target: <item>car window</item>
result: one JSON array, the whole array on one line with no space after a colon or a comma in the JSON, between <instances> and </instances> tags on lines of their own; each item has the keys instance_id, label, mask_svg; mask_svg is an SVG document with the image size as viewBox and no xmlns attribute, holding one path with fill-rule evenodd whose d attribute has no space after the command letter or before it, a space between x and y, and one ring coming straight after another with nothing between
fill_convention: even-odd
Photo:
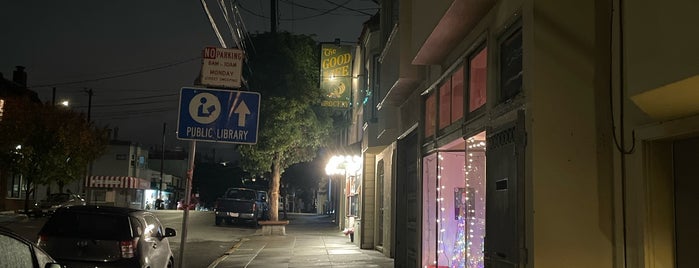
<instances>
[{"instance_id":1,"label":"car window","mask_svg":"<svg viewBox=\"0 0 699 268\"><path fill-rule=\"evenodd\" d=\"M119 240L132 238L133 236L129 220L127 216L112 214L84 213L79 212L63 211L63 213L58 213L49 219L42 229L41 233L46 235L88 238L103 240Z\"/></svg>"},{"instance_id":2,"label":"car window","mask_svg":"<svg viewBox=\"0 0 699 268\"><path fill-rule=\"evenodd\" d=\"M144 218L146 222L145 233L146 235L150 234L150 236L155 237L162 237L164 234L162 227L160 223L154 216L150 215L145 215Z\"/></svg>"},{"instance_id":3,"label":"car window","mask_svg":"<svg viewBox=\"0 0 699 268\"><path fill-rule=\"evenodd\" d=\"M51 257L42 250L36 247L34 247L36 254L35 254L40 268L41 267L45 267L47 263L52 263L54 262Z\"/></svg>"},{"instance_id":4,"label":"car window","mask_svg":"<svg viewBox=\"0 0 699 268\"><path fill-rule=\"evenodd\" d=\"M48 197L47 200L53 202L62 202L66 201L70 199L70 195L66 194L53 194Z\"/></svg>"},{"instance_id":5,"label":"car window","mask_svg":"<svg viewBox=\"0 0 699 268\"><path fill-rule=\"evenodd\" d=\"M0 234L0 264L2 264L2 267L33 267L33 261L30 247L23 242L7 236L3 234Z\"/></svg>"},{"instance_id":6,"label":"car window","mask_svg":"<svg viewBox=\"0 0 699 268\"><path fill-rule=\"evenodd\" d=\"M246 190L231 189L226 193L226 197L228 198L241 199L254 200L256 199L256 195L254 191Z\"/></svg>"}]
</instances>

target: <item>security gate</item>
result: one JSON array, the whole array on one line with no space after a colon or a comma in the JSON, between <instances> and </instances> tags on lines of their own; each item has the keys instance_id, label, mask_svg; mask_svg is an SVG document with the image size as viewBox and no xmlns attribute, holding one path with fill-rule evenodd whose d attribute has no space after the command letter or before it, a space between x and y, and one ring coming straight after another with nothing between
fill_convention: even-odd
<instances>
[{"instance_id":1,"label":"security gate","mask_svg":"<svg viewBox=\"0 0 699 268\"><path fill-rule=\"evenodd\" d=\"M486 212L485 267L504 268L524 267L526 263L526 253L524 243L524 153L525 144L524 112L520 111L516 122L490 130L487 137Z\"/></svg>"}]
</instances>

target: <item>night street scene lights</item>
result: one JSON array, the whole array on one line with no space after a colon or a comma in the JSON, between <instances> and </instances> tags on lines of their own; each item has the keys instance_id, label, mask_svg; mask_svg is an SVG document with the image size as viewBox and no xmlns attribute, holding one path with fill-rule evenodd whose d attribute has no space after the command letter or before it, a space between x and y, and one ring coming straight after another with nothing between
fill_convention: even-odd
<instances>
[{"instance_id":1,"label":"night street scene lights","mask_svg":"<svg viewBox=\"0 0 699 268\"><path fill-rule=\"evenodd\" d=\"M352 174L358 172L361 168L361 157L357 155L353 156L346 155L348 156L332 156L326 165L325 170L327 175L337 175Z\"/></svg>"}]
</instances>

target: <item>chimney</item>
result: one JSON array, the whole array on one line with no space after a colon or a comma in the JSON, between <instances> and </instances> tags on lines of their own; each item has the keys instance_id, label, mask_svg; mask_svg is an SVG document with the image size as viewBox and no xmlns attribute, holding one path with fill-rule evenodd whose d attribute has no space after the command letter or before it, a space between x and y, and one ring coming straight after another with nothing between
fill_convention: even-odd
<instances>
[{"instance_id":1,"label":"chimney","mask_svg":"<svg viewBox=\"0 0 699 268\"><path fill-rule=\"evenodd\" d=\"M13 73L13 82L14 82L24 87L28 86L27 85L27 73L24 71L25 67L23 66L16 66L16 70Z\"/></svg>"}]
</instances>

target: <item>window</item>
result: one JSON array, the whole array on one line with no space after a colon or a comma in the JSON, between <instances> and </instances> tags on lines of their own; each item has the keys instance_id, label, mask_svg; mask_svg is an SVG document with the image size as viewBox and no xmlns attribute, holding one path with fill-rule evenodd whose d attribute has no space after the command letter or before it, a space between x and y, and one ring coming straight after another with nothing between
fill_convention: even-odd
<instances>
[{"instance_id":1,"label":"window","mask_svg":"<svg viewBox=\"0 0 699 268\"><path fill-rule=\"evenodd\" d=\"M27 189L26 181L21 174L12 173L9 180L7 180L8 191L7 198L24 198L26 193ZM30 196L30 198L33 198L33 192Z\"/></svg>"},{"instance_id":2,"label":"window","mask_svg":"<svg viewBox=\"0 0 699 268\"><path fill-rule=\"evenodd\" d=\"M451 99L451 121L454 122L462 118L463 117L464 103L463 95L464 93L464 68L462 65L452 76L451 83L452 87L451 92L452 92Z\"/></svg>"},{"instance_id":3,"label":"window","mask_svg":"<svg viewBox=\"0 0 699 268\"><path fill-rule=\"evenodd\" d=\"M512 98L522 91L523 50L522 43L522 34L521 27L504 39L500 45L500 96L500 101L505 101Z\"/></svg>"},{"instance_id":4,"label":"window","mask_svg":"<svg viewBox=\"0 0 699 268\"><path fill-rule=\"evenodd\" d=\"M346 208L348 215L346 216L352 216L359 217L359 208L360 204L359 198L361 183L358 176L348 176L347 179L346 188L347 208Z\"/></svg>"},{"instance_id":5,"label":"window","mask_svg":"<svg viewBox=\"0 0 699 268\"><path fill-rule=\"evenodd\" d=\"M487 70L487 48L484 48L472 57L469 62L469 112L472 112L481 107L486 103L486 92Z\"/></svg>"},{"instance_id":6,"label":"window","mask_svg":"<svg viewBox=\"0 0 699 268\"><path fill-rule=\"evenodd\" d=\"M2 263L4 267L33 267L33 259L31 254L31 250L30 246L18 240L6 235L2 234L0 236L0 248L3 252L3 254L0 254L0 263Z\"/></svg>"},{"instance_id":7,"label":"window","mask_svg":"<svg viewBox=\"0 0 699 268\"><path fill-rule=\"evenodd\" d=\"M425 102L425 116L424 120L425 124L424 123L425 131L425 137L429 137L433 135L435 130L436 122L436 94L433 92L428 95L428 96Z\"/></svg>"},{"instance_id":8,"label":"window","mask_svg":"<svg viewBox=\"0 0 699 268\"><path fill-rule=\"evenodd\" d=\"M451 81L449 78L439 89L440 98L439 101L439 129L443 129L451 123L451 98L452 92Z\"/></svg>"}]
</instances>

